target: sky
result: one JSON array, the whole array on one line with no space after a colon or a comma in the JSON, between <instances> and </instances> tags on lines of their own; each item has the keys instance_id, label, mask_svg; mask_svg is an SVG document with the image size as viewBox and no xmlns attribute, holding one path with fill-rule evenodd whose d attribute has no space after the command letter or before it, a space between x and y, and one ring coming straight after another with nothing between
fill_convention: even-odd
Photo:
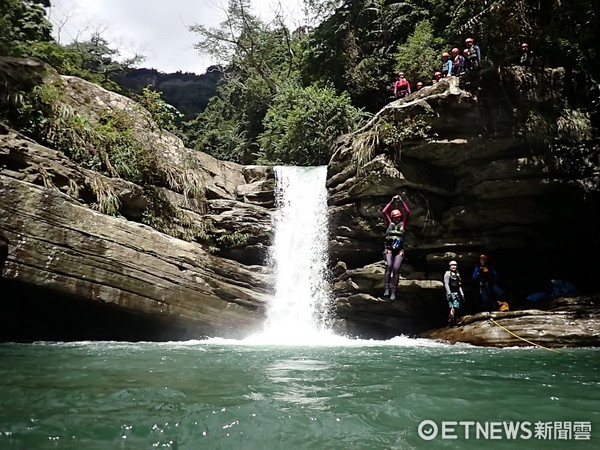
<instances>
[{"instance_id":1,"label":"sky","mask_svg":"<svg viewBox=\"0 0 600 450\"><path fill-rule=\"evenodd\" d=\"M223 8L228 4L226 0L52 0L49 16L54 28L54 37L62 44L68 44L75 39L84 40L94 32L98 32L111 44L111 48L118 48L122 58L142 53L146 58L138 67L153 68L166 73L179 71L203 74L209 66L218 62L198 53L193 47L199 39L198 35L188 30L189 26L199 24L207 26L217 26L224 18ZM301 10L302 0L251 0L253 12L266 21L271 20L280 2L288 25L292 28L301 24L303 16Z\"/></svg>"}]
</instances>

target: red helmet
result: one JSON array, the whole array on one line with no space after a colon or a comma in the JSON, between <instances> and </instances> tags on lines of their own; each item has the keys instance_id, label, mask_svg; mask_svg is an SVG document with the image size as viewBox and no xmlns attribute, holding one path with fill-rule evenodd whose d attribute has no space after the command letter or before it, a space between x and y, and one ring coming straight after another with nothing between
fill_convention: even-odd
<instances>
[{"instance_id":1,"label":"red helmet","mask_svg":"<svg viewBox=\"0 0 600 450\"><path fill-rule=\"evenodd\" d=\"M392 210L390 214L391 218L397 218L402 216L402 212L398 209L394 209L396 210Z\"/></svg>"},{"instance_id":2,"label":"red helmet","mask_svg":"<svg viewBox=\"0 0 600 450\"><path fill-rule=\"evenodd\" d=\"M404 77L405 75L405 73L403 72L399 72L398 75L400 77Z\"/></svg>"},{"instance_id":3,"label":"red helmet","mask_svg":"<svg viewBox=\"0 0 600 450\"><path fill-rule=\"evenodd\" d=\"M463 52L463 54L467 55L469 51L468 49L464 49Z\"/></svg>"},{"instance_id":4,"label":"red helmet","mask_svg":"<svg viewBox=\"0 0 600 450\"><path fill-rule=\"evenodd\" d=\"M421 82L417 82L416 86L419 87L423 87L423 83Z\"/></svg>"},{"instance_id":5,"label":"red helmet","mask_svg":"<svg viewBox=\"0 0 600 450\"><path fill-rule=\"evenodd\" d=\"M452 54L457 54L459 53L459 49L458 48L454 48L451 50Z\"/></svg>"},{"instance_id":6,"label":"red helmet","mask_svg":"<svg viewBox=\"0 0 600 450\"><path fill-rule=\"evenodd\" d=\"M442 54L442 58L445 57L449 58L448 57L450 56L449 53L445 52L443 53Z\"/></svg>"},{"instance_id":7,"label":"red helmet","mask_svg":"<svg viewBox=\"0 0 600 450\"><path fill-rule=\"evenodd\" d=\"M523 48L528 48L529 47L527 43L524 43L520 46Z\"/></svg>"},{"instance_id":8,"label":"red helmet","mask_svg":"<svg viewBox=\"0 0 600 450\"><path fill-rule=\"evenodd\" d=\"M469 39L468 37L465 41L466 45L467 44L471 43L472 44L474 43L474 39L470 37Z\"/></svg>"},{"instance_id":9,"label":"red helmet","mask_svg":"<svg viewBox=\"0 0 600 450\"><path fill-rule=\"evenodd\" d=\"M481 254L480 257L480 259L488 259L488 256L484 254Z\"/></svg>"},{"instance_id":10,"label":"red helmet","mask_svg":"<svg viewBox=\"0 0 600 450\"><path fill-rule=\"evenodd\" d=\"M434 76L441 76L442 74L442 73L438 71L436 72L435 72Z\"/></svg>"}]
</instances>

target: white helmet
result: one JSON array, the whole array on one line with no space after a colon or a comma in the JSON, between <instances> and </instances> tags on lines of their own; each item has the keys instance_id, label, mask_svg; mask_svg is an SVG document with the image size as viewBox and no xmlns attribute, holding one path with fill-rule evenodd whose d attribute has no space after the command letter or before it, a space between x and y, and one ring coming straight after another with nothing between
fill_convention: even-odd
<instances>
[{"instance_id":1,"label":"white helmet","mask_svg":"<svg viewBox=\"0 0 600 450\"><path fill-rule=\"evenodd\" d=\"M453 260L449 262L449 266L456 265L457 265L457 262L454 260Z\"/></svg>"}]
</instances>

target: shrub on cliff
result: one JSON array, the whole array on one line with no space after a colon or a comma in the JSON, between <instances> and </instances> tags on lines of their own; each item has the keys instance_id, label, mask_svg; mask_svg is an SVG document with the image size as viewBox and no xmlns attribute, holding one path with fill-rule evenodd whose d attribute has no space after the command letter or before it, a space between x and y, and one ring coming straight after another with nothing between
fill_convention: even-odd
<instances>
[{"instance_id":1,"label":"shrub on cliff","mask_svg":"<svg viewBox=\"0 0 600 450\"><path fill-rule=\"evenodd\" d=\"M330 156L329 150L338 136L350 132L360 124L363 114L352 105L348 94L337 95L332 87L321 88L316 86L302 87L292 82L285 85L275 97L264 119L265 130L258 139L261 145L259 163L303 165L322 165L328 163Z\"/></svg>"}]
</instances>

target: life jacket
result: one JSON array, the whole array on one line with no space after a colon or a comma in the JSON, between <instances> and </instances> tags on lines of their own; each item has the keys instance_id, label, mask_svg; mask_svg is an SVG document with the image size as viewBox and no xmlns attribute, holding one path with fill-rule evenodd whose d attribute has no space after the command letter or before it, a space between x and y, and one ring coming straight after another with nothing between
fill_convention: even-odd
<instances>
[{"instance_id":1,"label":"life jacket","mask_svg":"<svg viewBox=\"0 0 600 450\"><path fill-rule=\"evenodd\" d=\"M493 277L493 273L490 266L484 265L480 266L479 267L479 278L480 282L488 282L492 281Z\"/></svg>"},{"instance_id":2,"label":"life jacket","mask_svg":"<svg viewBox=\"0 0 600 450\"><path fill-rule=\"evenodd\" d=\"M478 58L477 50L477 46L475 45L471 45L468 49L467 55L469 60L477 60Z\"/></svg>"},{"instance_id":3,"label":"life jacket","mask_svg":"<svg viewBox=\"0 0 600 450\"><path fill-rule=\"evenodd\" d=\"M386 231L385 246L390 249L394 250L403 248L403 236L405 231L403 222L395 223L391 222Z\"/></svg>"},{"instance_id":4,"label":"life jacket","mask_svg":"<svg viewBox=\"0 0 600 450\"><path fill-rule=\"evenodd\" d=\"M458 271L452 271L450 270L446 272L449 274L449 283L448 281L449 287L451 292L459 292L460 286L461 288L462 282L461 277Z\"/></svg>"},{"instance_id":5,"label":"life jacket","mask_svg":"<svg viewBox=\"0 0 600 450\"><path fill-rule=\"evenodd\" d=\"M453 63L453 67L455 71L457 71L462 70L462 69L464 66L464 58L462 55L458 55L454 58Z\"/></svg>"},{"instance_id":6,"label":"life jacket","mask_svg":"<svg viewBox=\"0 0 600 450\"><path fill-rule=\"evenodd\" d=\"M402 90L407 90L409 85L408 81L405 79L398 79L400 80L396 81L396 85L397 89Z\"/></svg>"}]
</instances>

